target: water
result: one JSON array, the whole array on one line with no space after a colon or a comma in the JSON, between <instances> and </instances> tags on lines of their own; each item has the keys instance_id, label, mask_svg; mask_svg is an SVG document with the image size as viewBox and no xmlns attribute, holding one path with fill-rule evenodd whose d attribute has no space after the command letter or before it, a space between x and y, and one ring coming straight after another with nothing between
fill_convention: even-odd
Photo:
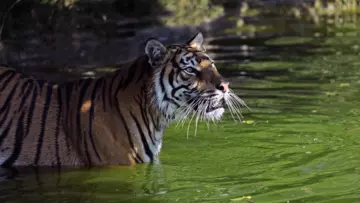
<instances>
[{"instance_id":1,"label":"water","mask_svg":"<svg viewBox=\"0 0 360 203\"><path fill-rule=\"evenodd\" d=\"M122 166L76 170L58 171L25 169L16 176L3 181L0 187L0 202L87 202L91 203L104 202L289 202L360 202L360 157L359 153L360 113L359 107L360 103L360 33L358 23L351 18L344 17L342 23L315 24L308 20L280 18L276 15L258 14L256 18L267 19L266 25L273 29L254 30L255 37L244 39L236 34L249 31L241 27L236 27L230 18L224 19L232 24L226 28L208 33L208 51L215 59L218 69L231 80L233 88L252 110L243 109L243 122L234 122L229 113L218 125L201 123L194 137L194 124L191 125L189 138L186 136L187 126L177 128L175 124L165 131L163 149L156 163L133 166ZM260 24L253 27L258 29Z\"/></svg>"}]
</instances>

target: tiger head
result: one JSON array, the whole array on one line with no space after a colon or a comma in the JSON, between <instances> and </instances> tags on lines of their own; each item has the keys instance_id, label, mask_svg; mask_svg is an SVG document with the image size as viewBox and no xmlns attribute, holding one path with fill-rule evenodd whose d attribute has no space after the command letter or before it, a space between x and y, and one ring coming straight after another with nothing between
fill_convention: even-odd
<instances>
[{"instance_id":1,"label":"tiger head","mask_svg":"<svg viewBox=\"0 0 360 203\"><path fill-rule=\"evenodd\" d=\"M192 116L206 120L218 120L223 116L225 106L229 107L230 111L238 115L240 114L238 107L245 103L233 93L229 88L229 82L224 79L220 74L210 56L206 54L203 44L203 35L200 32L184 45L170 45L166 47L159 41L155 39L150 39L146 42L145 51L149 63L155 71L153 80L154 98L155 105L165 117L171 120L181 120Z\"/></svg>"}]
</instances>

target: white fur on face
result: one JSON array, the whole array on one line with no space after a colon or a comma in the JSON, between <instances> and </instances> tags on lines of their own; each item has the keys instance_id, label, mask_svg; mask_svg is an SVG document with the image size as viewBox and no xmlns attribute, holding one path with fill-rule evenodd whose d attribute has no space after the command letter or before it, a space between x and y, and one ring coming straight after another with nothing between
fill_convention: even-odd
<instances>
[{"instance_id":1,"label":"white fur on face","mask_svg":"<svg viewBox=\"0 0 360 203\"><path fill-rule=\"evenodd\" d=\"M220 120L222 117L225 111L225 109L224 108L221 108L217 109L207 113L206 112L204 117L208 120L214 120L212 121Z\"/></svg>"}]
</instances>

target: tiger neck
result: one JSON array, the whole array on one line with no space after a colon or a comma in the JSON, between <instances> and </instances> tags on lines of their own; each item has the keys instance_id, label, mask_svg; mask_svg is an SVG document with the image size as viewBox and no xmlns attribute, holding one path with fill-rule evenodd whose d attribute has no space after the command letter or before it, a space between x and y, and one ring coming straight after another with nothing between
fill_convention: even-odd
<instances>
[{"instance_id":1,"label":"tiger neck","mask_svg":"<svg viewBox=\"0 0 360 203\"><path fill-rule=\"evenodd\" d=\"M120 78L113 81L119 81L114 87L121 87L119 92L115 90L116 98L115 104L117 103L119 107L118 114L121 120L127 125L129 129L125 129L131 136L134 149L140 160L139 162L145 162L152 161L159 152L160 152L162 144L162 135L166 127L171 121L161 111L158 107L156 97L157 93L154 89L154 77L155 71L148 63L146 57L139 57L134 63L123 69L120 68L116 77Z\"/></svg>"},{"instance_id":2,"label":"tiger neck","mask_svg":"<svg viewBox=\"0 0 360 203\"><path fill-rule=\"evenodd\" d=\"M153 105L162 116L164 118L164 122L168 125L170 125L173 121L178 120L176 112L179 107L178 103L172 99L171 93L172 89L169 85L169 84L164 82L164 77L167 77L165 73L166 69L165 67L162 67L155 71L153 75L152 95L153 101Z\"/></svg>"}]
</instances>

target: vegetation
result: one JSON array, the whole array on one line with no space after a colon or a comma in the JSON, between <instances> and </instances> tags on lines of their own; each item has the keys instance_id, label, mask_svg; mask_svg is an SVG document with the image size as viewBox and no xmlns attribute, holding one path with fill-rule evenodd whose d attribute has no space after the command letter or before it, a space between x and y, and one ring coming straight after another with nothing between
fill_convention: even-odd
<instances>
[{"instance_id":1,"label":"vegetation","mask_svg":"<svg viewBox=\"0 0 360 203\"><path fill-rule=\"evenodd\" d=\"M161 4L167 9L171 11L173 15L163 19L163 22L168 25L199 25L200 23L212 20L218 16L223 13L223 7L216 5L211 5L210 0L199 0L195 1L191 0L160 0Z\"/></svg>"}]
</instances>

